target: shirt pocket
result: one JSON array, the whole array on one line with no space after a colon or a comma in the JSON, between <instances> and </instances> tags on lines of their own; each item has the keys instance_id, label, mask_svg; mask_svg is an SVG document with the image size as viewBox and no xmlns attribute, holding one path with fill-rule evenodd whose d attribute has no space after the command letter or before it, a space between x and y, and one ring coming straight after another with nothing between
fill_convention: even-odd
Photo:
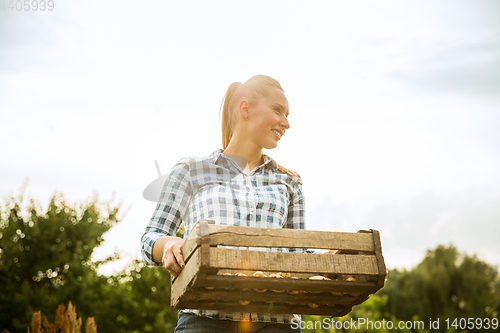
<instances>
[{"instance_id":1,"label":"shirt pocket","mask_svg":"<svg viewBox=\"0 0 500 333\"><path fill-rule=\"evenodd\" d=\"M207 181L202 184L195 189L193 193L193 203L198 209L203 208L203 210L211 210L216 209L223 210L227 210L229 205L234 204L234 202L231 197L232 197L232 191L228 184L224 182L220 181Z\"/></svg>"},{"instance_id":2,"label":"shirt pocket","mask_svg":"<svg viewBox=\"0 0 500 333\"><path fill-rule=\"evenodd\" d=\"M217 224L232 224L236 218L235 215L238 215L246 206L246 198L245 193L238 184L232 184L222 181L214 180L216 181L205 181L197 187L193 193L193 197L191 209L194 219L214 219Z\"/></svg>"},{"instance_id":3,"label":"shirt pocket","mask_svg":"<svg viewBox=\"0 0 500 333\"><path fill-rule=\"evenodd\" d=\"M272 227L277 228L282 227L286 221L288 213L288 204L289 202L287 189L285 185L279 184L273 184L271 185L263 186L256 191L258 198L258 203L257 207L260 208L260 214L262 218L262 221L272 225Z\"/></svg>"}]
</instances>

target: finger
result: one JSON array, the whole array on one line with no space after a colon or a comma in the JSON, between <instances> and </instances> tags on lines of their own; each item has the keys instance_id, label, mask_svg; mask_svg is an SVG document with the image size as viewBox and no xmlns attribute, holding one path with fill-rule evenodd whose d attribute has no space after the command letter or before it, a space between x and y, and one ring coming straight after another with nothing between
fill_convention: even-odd
<instances>
[{"instance_id":1,"label":"finger","mask_svg":"<svg viewBox=\"0 0 500 333\"><path fill-rule=\"evenodd\" d=\"M185 265L181 251L180 247L178 248L173 249L173 254L175 258L176 262L177 262L181 269L185 267Z\"/></svg>"},{"instance_id":2,"label":"finger","mask_svg":"<svg viewBox=\"0 0 500 333\"><path fill-rule=\"evenodd\" d=\"M177 263L173 254L172 251L167 251L164 256L163 261L163 263L165 267L172 275L176 276L180 273L181 269L181 268Z\"/></svg>"},{"instance_id":3,"label":"finger","mask_svg":"<svg viewBox=\"0 0 500 333\"><path fill-rule=\"evenodd\" d=\"M175 276L173 277L177 277L178 275L177 273L172 270L168 268L166 268L170 275Z\"/></svg>"},{"instance_id":4,"label":"finger","mask_svg":"<svg viewBox=\"0 0 500 333\"><path fill-rule=\"evenodd\" d=\"M175 277L177 277L179 274L181 270L179 266L176 264L168 264L168 262L165 266L165 267L169 273ZM177 266L178 268L176 268Z\"/></svg>"}]
</instances>

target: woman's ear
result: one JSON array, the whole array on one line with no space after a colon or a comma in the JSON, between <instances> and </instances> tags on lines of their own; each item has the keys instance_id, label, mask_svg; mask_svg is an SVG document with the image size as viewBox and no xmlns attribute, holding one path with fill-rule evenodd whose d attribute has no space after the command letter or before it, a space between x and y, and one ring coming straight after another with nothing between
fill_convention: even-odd
<instances>
[{"instance_id":1,"label":"woman's ear","mask_svg":"<svg viewBox=\"0 0 500 333\"><path fill-rule=\"evenodd\" d=\"M249 103L246 99L242 99L239 104L239 106L238 110L242 116L243 118L248 119L249 117Z\"/></svg>"}]
</instances>

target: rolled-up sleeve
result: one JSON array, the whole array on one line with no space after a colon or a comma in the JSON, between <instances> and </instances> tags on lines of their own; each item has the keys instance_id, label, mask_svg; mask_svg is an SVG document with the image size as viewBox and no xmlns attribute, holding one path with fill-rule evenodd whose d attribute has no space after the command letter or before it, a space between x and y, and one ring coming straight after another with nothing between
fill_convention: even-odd
<instances>
[{"instance_id":1,"label":"rolled-up sleeve","mask_svg":"<svg viewBox=\"0 0 500 333\"><path fill-rule=\"evenodd\" d=\"M180 162L175 165L173 169L166 179L157 205L153 215L141 239L141 254L146 264L159 266L160 265L152 260L152 249L155 242L159 237L166 236L174 236L182 222L183 215L184 217L191 199L192 187L189 175L189 165Z\"/></svg>"}]
</instances>

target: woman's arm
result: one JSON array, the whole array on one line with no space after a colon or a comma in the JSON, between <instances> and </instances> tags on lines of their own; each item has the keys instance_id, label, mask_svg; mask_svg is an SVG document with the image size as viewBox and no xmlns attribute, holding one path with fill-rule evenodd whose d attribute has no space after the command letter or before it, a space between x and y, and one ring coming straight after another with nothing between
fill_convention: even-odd
<instances>
[{"instance_id":1,"label":"woman's arm","mask_svg":"<svg viewBox=\"0 0 500 333\"><path fill-rule=\"evenodd\" d=\"M167 178L161 192L160 198L154 213L141 239L141 253L146 264L150 265L165 266L169 272L175 276L179 273L184 264L180 250L184 240L174 236L182 221L182 217L188 209L192 191L189 175L189 165L178 162Z\"/></svg>"}]
</instances>

